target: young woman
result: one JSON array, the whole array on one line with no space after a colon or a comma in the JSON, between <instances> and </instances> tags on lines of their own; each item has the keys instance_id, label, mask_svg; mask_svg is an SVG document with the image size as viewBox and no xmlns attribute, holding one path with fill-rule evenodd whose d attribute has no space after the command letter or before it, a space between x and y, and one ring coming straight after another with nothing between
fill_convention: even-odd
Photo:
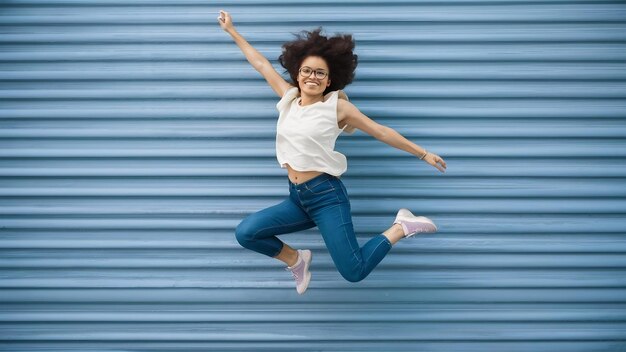
<instances>
[{"instance_id":1,"label":"young woman","mask_svg":"<svg viewBox=\"0 0 626 352\"><path fill-rule=\"evenodd\" d=\"M415 216L407 209L400 209L391 227L368 241L363 247L359 247L353 228L349 195L340 177L347 169L347 161L344 155L334 150L335 140L341 132L353 133L356 128L389 145L413 154L444 173L447 165L442 158L414 144L389 127L378 124L359 111L340 90L352 82L357 64L357 55L353 54L354 42L351 35L340 35L329 38L320 34L320 28L283 45L279 61L290 75L293 85L284 80L267 59L251 46L235 29L229 12L221 11L217 21L223 30L230 34L249 62L267 81L280 99L276 106L279 112L277 125L276 148L278 162L288 173L289 196L283 202L249 215L236 227L236 239L244 247L284 262L296 281L297 292L303 295L312 277L309 269L312 257L311 250L295 250L278 239L276 235L295 232L318 226L331 257L340 274L349 282L357 282L367 277L397 241L421 232L435 232L438 227L429 219L422 216Z\"/></svg>"}]
</instances>

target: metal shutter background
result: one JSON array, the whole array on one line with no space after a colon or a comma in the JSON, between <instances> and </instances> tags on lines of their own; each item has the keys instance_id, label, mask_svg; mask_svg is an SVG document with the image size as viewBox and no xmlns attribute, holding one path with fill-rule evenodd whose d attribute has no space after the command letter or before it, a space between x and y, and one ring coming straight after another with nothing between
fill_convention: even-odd
<instances>
[{"instance_id":1,"label":"metal shutter background","mask_svg":"<svg viewBox=\"0 0 626 352\"><path fill-rule=\"evenodd\" d=\"M287 1L239 1L235 4L194 1L23 1L3 1L0 6L1 230L0 348L7 350L69 350L130 351L148 350L385 351L616 351L626 349L626 199L626 101L626 4L622 1L391 1L321 1L298 3ZM398 243L368 278L358 284L344 281L334 267L316 229L279 237L294 247L314 250L313 279L308 292L300 297L282 263L239 247L233 229L246 215L277 203L287 195L286 173L276 163L274 148L277 97L216 22L218 9L231 11L238 31L276 65L282 42L293 39L292 33L322 25L327 33L354 33L360 61L355 82L345 89L353 102L368 116L395 129L412 141L442 156L449 163L446 174L361 132L339 137L336 148L347 155L350 169L342 178L350 191L355 227L361 243L388 228L400 206L435 219L441 231Z\"/></svg>"}]
</instances>

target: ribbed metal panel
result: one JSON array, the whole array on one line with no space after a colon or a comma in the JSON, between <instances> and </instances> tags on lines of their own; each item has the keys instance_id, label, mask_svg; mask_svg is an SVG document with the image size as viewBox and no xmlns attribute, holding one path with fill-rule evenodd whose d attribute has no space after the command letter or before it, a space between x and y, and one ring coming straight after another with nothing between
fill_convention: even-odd
<instances>
[{"instance_id":1,"label":"ribbed metal panel","mask_svg":"<svg viewBox=\"0 0 626 352\"><path fill-rule=\"evenodd\" d=\"M626 4L622 1L329 1L239 1L235 3L203 1L15 1L0 2L0 349L16 351L52 350L113 351L482 351L626 351ZM434 219L440 232L399 242L365 281L346 282L337 271L316 228L279 237L296 248L313 249L313 280L306 294L300 297L282 263L242 248L233 236L236 225L247 215L282 201L288 194L286 172L277 165L274 153L277 97L215 20L221 8L231 13L238 31L276 65L282 44L298 31L323 25L327 33L354 33L359 57L356 80L345 90L362 112L447 160L445 175L408 154L384 144L359 131L339 137L336 148L348 157L348 172L341 178L350 192L355 229L361 243L388 228L400 206Z\"/></svg>"}]
</instances>

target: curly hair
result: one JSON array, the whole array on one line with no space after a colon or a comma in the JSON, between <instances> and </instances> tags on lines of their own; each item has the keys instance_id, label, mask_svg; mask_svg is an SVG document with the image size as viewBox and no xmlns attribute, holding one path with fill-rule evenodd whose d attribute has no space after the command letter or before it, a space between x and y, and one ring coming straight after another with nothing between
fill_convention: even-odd
<instances>
[{"instance_id":1,"label":"curly hair","mask_svg":"<svg viewBox=\"0 0 626 352\"><path fill-rule=\"evenodd\" d=\"M329 38L320 34L322 27L319 27L312 31L302 31L300 35L295 34L298 39L282 44L282 53L278 59L280 63L290 75L293 84L300 89L297 80L301 63L309 56L318 56L323 58L326 62L329 68L329 76L331 83L324 92L324 95L331 91L342 89L353 81L356 67L358 63L358 56L353 53L355 45L352 35L348 34L340 34Z\"/></svg>"}]
</instances>

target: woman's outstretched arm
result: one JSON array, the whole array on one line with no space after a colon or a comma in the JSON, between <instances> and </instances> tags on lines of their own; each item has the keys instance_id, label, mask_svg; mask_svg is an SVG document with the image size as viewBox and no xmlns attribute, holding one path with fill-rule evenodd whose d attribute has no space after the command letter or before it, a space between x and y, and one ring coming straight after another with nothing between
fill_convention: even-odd
<instances>
[{"instance_id":1,"label":"woman's outstretched arm","mask_svg":"<svg viewBox=\"0 0 626 352\"><path fill-rule=\"evenodd\" d=\"M348 125L359 129L377 139L393 147L411 153L444 173L447 166L444 160L436 154L430 152L408 140L395 130L387 126L379 124L360 112L358 108L348 101L338 101L338 113Z\"/></svg>"},{"instance_id":2,"label":"woman's outstretched arm","mask_svg":"<svg viewBox=\"0 0 626 352\"><path fill-rule=\"evenodd\" d=\"M282 98L286 90L292 86L284 80L280 74L275 70L270 62L244 39L235 29L231 17L229 13L221 10L218 17L218 21L222 29L231 35L231 36L243 53L248 61L266 80L277 94Z\"/></svg>"}]
</instances>

